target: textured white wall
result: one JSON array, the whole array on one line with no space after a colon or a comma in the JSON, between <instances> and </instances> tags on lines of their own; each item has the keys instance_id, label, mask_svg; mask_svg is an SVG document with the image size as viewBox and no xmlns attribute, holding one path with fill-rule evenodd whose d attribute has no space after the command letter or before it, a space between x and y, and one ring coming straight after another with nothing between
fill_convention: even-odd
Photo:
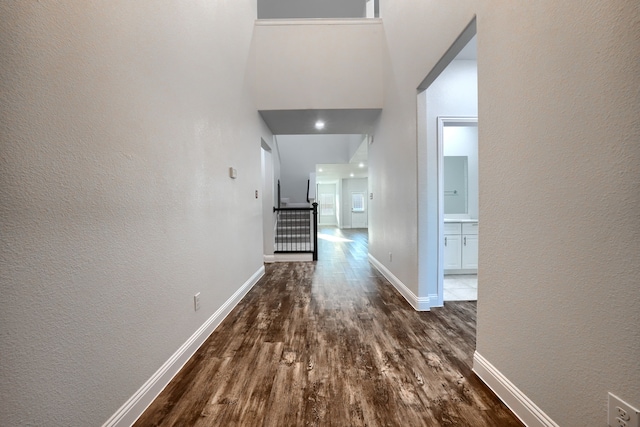
<instances>
[{"instance_id":1,"label":"textured white wall","mask_svg":"<svg viewBox=\"0 0 640 427\"><path fill-rule=\"evenodd\" d=\"M370 184L375 196L370 205L370 252L415 292L416 269L416 189L411 183L416 181L416 87L476 13L478 34L480 204L481 229L477 345L479 352L561 426L606 425L606 399L608 390L640 407L640 288L640 226L637 220L640 203L638 168L640 161L640 107L638 85L640 74L640 12L636 0L542 1L507 5L502 1L460 2L442 7L436 2L409 1L381 3L390 62L386 75L385 105L370 153ZM394 252L393 263L386 262L388 250Z\"/></svg>"},{"instance_id":2,"label":"textured white wall","mask_svg":"<svg viewBox=\"0 0 640 427\"><path fill-rule=\"evenodd\" d=\"M383 28L380 20L304 21L280 22L275 21L257 22L252 45L255 64L253 71L255 104L259 110L381 108L383 103Z\"/></svg>"},{"instance_id":3,"label":"textured white wall","mask_svg":"<svg viewBox=\"0 0 640 427\"><path fill-rule=\"evenodd\" d=\"M481 226L477 349L561 426L606 425L606 400L608 390L640 408L640 221L640 61L640 11L637 0L544 1L518 4L517 8L503 7L503 1L487 1L478 16L479 55L480 211Z\"/></svg>"},{"instance_id":4,"label":"textured white wall","mask_svg":"<svg viewBox=\"0 0 640 427\"><path fill-rule=\"evenodd\" d=\"M0 2L0 105L2 111L0 161L1 284L0 315L0 426L100 426L262 265L261 201L254 198L254 189L260 189L260 138L271 139L253 105L244 79L255 13L255 1L211 2L164 1L108 2L86 0L63 2ZM193 311L193 294L201 292L201 311ZM237 180L228 179L228 166L238 169Z\"/></svg>"}]
</instances>

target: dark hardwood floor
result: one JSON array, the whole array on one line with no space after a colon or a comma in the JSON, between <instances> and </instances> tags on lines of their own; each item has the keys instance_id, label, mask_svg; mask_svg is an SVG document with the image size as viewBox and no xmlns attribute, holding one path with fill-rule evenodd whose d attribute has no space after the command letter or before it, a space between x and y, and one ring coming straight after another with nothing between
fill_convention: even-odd
<instances>
[{"instance_id":1,"label":"dark hardwood floor","mask_svg":"<svg viewBox=\"0 0 640 427\"><path fill-rule=\"evenodd\" d=\"M144 426L523 426L514 416L471 371L472 355L475 348L476 302L452 302L430 312L416 312L402 297L367 261L367 230L342 230L328 228L320 230L319 262L270 264L265 276L237 306L134 425Z\"/></svg>"}]
</instances>

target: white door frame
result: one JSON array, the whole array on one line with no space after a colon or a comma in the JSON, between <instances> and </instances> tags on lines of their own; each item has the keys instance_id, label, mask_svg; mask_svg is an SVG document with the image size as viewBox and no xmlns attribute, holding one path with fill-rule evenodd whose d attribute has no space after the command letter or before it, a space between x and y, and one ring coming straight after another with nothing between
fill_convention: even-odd
<instances>
[{"instance_id":1,"label":"white door frame","mask_svg":"<svg viewBox=\"0 0 640 427\"><path fill-rule=\"evenodd\" d=\"M437 234L438 242L437 288L437 301L433 302L443 306L444 300L443 284L444 280L444 186L444 126L478 126L478 117L452 117L438 116L437 137L437 179L438 187L437 216L438 230Z\"/></svg>"},{"instance_id":2,"label":"white door frame","mask_svg":"<svg viewBox=\"0 0 640 427\"><path fill-rule=\"evenodd\" d=\"M339 205L341 200L340 196L341 188L341 182L338 180L326 180L328 181L317 182L316 194L318 203L320 203L320 195L319 186L324 185L334 185L335 190L334 197L334 206L335 224L322 224L320 220L320 211L318 214L319 225L334 225L340 228L342 223L341 218L341 210Z\"/></svg>"}]
</instances>

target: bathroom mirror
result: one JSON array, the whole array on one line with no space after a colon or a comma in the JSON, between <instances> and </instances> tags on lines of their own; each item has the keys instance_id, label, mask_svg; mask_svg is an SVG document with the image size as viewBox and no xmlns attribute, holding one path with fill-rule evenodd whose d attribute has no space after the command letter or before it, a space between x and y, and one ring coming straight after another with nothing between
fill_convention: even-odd
<instances>
[{"instance_id":1,"label":"bathroom mirror","mask_svg":"<svg viewBox=\"0 0 640 427\"><path fill-rule=\"evenodd\" d=\"M444 156L443 172L444 186L444 214L468 214L468 156Z\"/></svg>"},{"instance_id":2,"label":"bathroom mirror","mask_svg":"<svg viewBox=\"0 0 640 427\"><path fill-rule=\"evenodd\" d=\"M445 218L454 219L478 219L478 131L476 118L452 118L440 117L439 122L439 142L442 154L441 163L440 187L443 212Z\"/></svg>"}]
</instances>

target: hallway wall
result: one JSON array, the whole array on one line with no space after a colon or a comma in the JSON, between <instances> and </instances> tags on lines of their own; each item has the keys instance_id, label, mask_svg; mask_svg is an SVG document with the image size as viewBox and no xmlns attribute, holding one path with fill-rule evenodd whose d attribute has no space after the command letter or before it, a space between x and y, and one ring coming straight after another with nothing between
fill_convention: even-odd
<instances>
[{"instance_id":1,"label":"hallway wall","mask_svg":"<svg viewBox=\"0 0 640 427\"><path fill-rule=\"evenodd\" d=\"M481 234L477 349L561 426L584 425L606 425L607 392L612 392L639 408L640 402L640 234L638 215L640 208L640 108L638 85L640 74L640 9L636 0L563 2L545 1L520 5L513 11L498 1L487 2L479 13L479 116L480 202Z\"/></svg>"},{"instance_id":2,"label":"hallway wall","mask_svg":"<svg viewBox=\"0 0 640 427\"><path fill-rule=\"evenodd\" d=\"M637 84L640 73L640 11L635 0L566 2L547 0L511 6L497 0L456 2L444 8L439 3L414 0L399 6L394 1L381 3L390 64L386 72L385 104L370 152L370 185L375 196L370 205L370 253L417 294L416 122L416 88L476 13L478 30L480 206L481 227L477 351L559 425L606 425L607 391L611 391L635 406L640 406L640 290L636 284L640 273L640 226L637 220L640 203L637 166L640 162L640 107ZM388 252L393 252L393 262L388 261Z\"/></svg>"},{"instance_id":3,"label":"hallway wall","mask_svg":"<svg viewBox=\"0 0 640 427\"><path fill-rule=\"evenodd\" d=\"M252 46L252 75L255 104L258 110L354 109L380 109L383 104L383 60L384 34L382 21L373 19L347 20L256 21Z\"/></svg>"},{"instance_id":4,"label":"hallway wall","mask_svg":"<svg viewBox=\"0 0 640 427\"><path fill-rule=\"evenodd\" d=\"M245 76L256 9L255 1L209 2L163 1L107 2L86 0L69 2L0 2L0 103L2 107L0 153L1 294L0 303L0 426L100 426L151 377L153 373L263 265L261 201L253 196L260 187L260 139L272 140L250 98ZM194 312L193 294L201 292L200 311ZM236 167L239 177L230 180L227 168Z\"/></svg>"}]
</instances>

